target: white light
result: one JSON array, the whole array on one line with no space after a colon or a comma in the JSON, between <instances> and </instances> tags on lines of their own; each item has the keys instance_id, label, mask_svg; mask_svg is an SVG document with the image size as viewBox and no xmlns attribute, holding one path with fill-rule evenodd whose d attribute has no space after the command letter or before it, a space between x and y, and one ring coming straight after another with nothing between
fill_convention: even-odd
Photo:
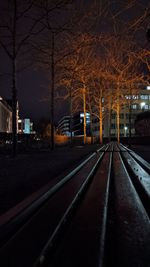
<instances>
[{"instance_id":1,"label":"white light","mask_svg":"<svg viewBox=\"0 0 150 267\"><path fill-rule=\"evenodd\" d=\"M145 105L145 102L141 102L140 104L142 109Z\"/></svg>"},{"instance_id":2,"label":"white light","mask_svg":"<svg viewBox=\"0 0 150 267\"><path fill-rule=\"evenodd\" d=\"M129 128L125 126L124 129L125 131Z\"/></svg>"},{"instance_id":3,"label":"white light","mask_svg":"<svg viewBox=\"0 0 150 267\"><path fill-rule=\"evenodd\" d=\"M149 90L150 90L150 86L147 86L146 89Z\"/></svg>"},{"instance_id":4,"label":"white light","mask_svg":"<svg viewBox=\"0 0 150 267\"><path fill-rule=\"evenodd\" d=\"M4 100L3 99L0 95L0 100Z\"/></svg>"}]
</instances>

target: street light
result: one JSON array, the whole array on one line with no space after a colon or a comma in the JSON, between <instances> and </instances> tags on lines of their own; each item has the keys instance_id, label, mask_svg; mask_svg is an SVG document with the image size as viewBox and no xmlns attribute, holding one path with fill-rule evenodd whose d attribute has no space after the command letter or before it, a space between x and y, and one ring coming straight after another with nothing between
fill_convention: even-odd
<instances>
[{"instance_id":1,"label":"street light","mask_svg":"<svg viewBox=\"0 0 150 267\"><path fill-rule=\"evenodd\" d=\"M141 109L144 110L145 104L145 102L141 102L140 105L141 105Z\"/></svg>"},{"instance_id":2,"label":"street light","mask_svg":"<svg viewBox=\"0 0 150 267\"><path fill-rule=\"evenodd\" d=\"M126 137L126 133L128 128L126 125L124 128L124 137Z\"/></svg>"}]
</instances>

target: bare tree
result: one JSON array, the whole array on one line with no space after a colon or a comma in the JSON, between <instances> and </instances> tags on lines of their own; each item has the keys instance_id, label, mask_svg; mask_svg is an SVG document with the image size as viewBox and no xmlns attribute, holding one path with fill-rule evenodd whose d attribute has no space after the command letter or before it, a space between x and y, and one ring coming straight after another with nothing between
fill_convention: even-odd
<instances>
[{"instance_id":1,"label":"bare tree","mask_svg":"<svg viewBox=\"0 0 150 267\"><path fill-rule=\"evenodd\" d=\"M70 98L71 108L71 117L73 112L78 109L78 110L82 110L84 114L83 121L84 143L86 143L86 114L90 109L89 96L89 92L91 81L91 70L93 62L93 48L95 45L95 38L91 35L86 34L82 34L74 39L70 43L72 53L66 57L64 61L59 63L61 67L60 72L60 81L59 79L60 85L66 86L66 93L65 98Z\"/></svg>"},{"instance_id":2,"label":"bare tree","mask_svg":"<svg viewBox=\"0 0 150 267\"><path fill-rule=\"evenodd\" d=\"M57 67L60 61L63 61L64 57L66 57L70 52L67 51L65 42L68 37L68 32L70 32L72 28L72 0L64 0L50 1L40 1L40 5L38 2L37 6L39 9L40 14L43 14L43 18L39 23L45 28L41 35L37 40L37 42L32 42L32 46L34 50L36 64L40 67L46 70L49 74L51 86L50 87L50 112L51 134L51 149L54 150L54 122L55 118L54 114L55 104L55 90L57 81L58 71Z\"/></svg>"},{"instance_id":3,"label":"bare tree","mask_svg":"<svg viewBox=\"0 0 150 267\"><path fill-rule=\"evenodd\" d=\"M116 90L113 94L113 99L112 97L113 102L112 109L116 111L117 117L117 135L118 143L120 140L119 134L120 130L119 128L120 120L119 116L120 110L120 106L124 107L126 106L127 108L127 99L129 99L125 96L130 95L137 94L138 86L138 84L144 82L144 75L141 71L141 66L140 62L138 58L139 54L139 50L135 45L132 38L128 35L126 38L119 36L115 37L115 35L112 40L111 45L107 51L108 57L108 63L110 67L109 73L112 78L113 82L113 87L114 85L113 91ZM130 103L128 103L129 108L130 108L129 112L131 115L131 99L130 97Z\"/></svg>"},{"instance_id":4,"label":"bare tree","mask_svg":"<svg viewBox=\"0 0 150 267\"><path fill-rule=\"evenodd\" d=\"M17 144L17 107L18 95L17 90L18 92L17 83L17 74L19 62L18 62L21 56L29 53L28 41L32 34L35 34L36 27L38 23L40 18L36 18L34 22L29 21L29 16L33 10L33 8L35 1L33 0L23 1L25 0L12 0L10 1L1 2L0 7L0 46L9 58L11 66L11 71L12 95L12 111L13 115L12 116L13 120L12 123L13 145L13 156L17 155L16 154ZM38 27L38 32L40 29Z\"/></svg>"}]
</instances>

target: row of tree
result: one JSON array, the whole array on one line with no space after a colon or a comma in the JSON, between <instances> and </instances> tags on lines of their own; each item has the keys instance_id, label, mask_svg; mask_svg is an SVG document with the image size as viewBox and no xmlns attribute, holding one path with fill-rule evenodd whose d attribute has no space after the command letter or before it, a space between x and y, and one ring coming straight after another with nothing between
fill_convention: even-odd
<instances>
[{"instance_id":1,"label":"row of tree","mask_svg":"<svg viewBox=\"0 0 150 267\"><path fill-rule=\"evenodd\" d=\"M140 51L135 46L132 39L129 35L122 39L122 36L110 36L105 35L95 41L95 37L91 38L91 36L83 35L79 37L84 40L84 46L77 49L78 45L82 43L82 40L75 40L76 51L79 51L73 55L70 55L63 64L62 69L66 63L64 76L60 78L60 82L68 89L68 94L64 95L70 98L71 114L77 110L83 110L85 114L87 109L91 114L99 118L99 125L100 141L102 144L102 132L104 116L109 114L109 120L111 124L111 113L116 111L117 117L117 123L118 143L120 138L120 131L119 127L120 123L120 106L127 106L130 110L133 99L129 96L138 94L142 84L146 84L146 76L141 69L143 64L139 56ZM84 135L86 135L86 124L84 120Z\"/></svg>"},{"instance_id":2,"label":"row of tree","mask_svg":"<svg viewBox=\"0 0 150 267\"><path fill-rule=\"evenodd\" d=\"M45 70L49 74L50 80L50 98L51 146L52 150L54 147L54 121L55 99L60 98L65 100L69 98L70 106L70 115L77 110L83 109L84 113L88 110L93 115L98 117L100 122L100 142L102 142L102 130L104 115L108 114L111 119L111 112L115 111L117 115L117 123L118 143L119 141L119 123L120 105L128 105L130 110L132 99L123 97L126 95L136 94L139 83L146 83L146 74L144 70L149 68L149 49L146 49L140 42L140 37L137 41L137 33L143 34L142 27L149 16L149 6L141 8L143 12L130 19L127 16L128 12L136 7L141 5L140 1L129 1L123 4L122 1L116 0L116 5L115 9L109 1L91 1L91 3L66 0L43 0L39 1L31 0L26 1L22 0L8 0L1 4L0 37L0 45L7 55L11 64L12 90L13 114L13 154L16 155L17 135L17 128L16 124L17 112L17 73L29 65L35 65ZM86 137L86 116L84 116L84 137Z\"/></svg>"}]
</instances>

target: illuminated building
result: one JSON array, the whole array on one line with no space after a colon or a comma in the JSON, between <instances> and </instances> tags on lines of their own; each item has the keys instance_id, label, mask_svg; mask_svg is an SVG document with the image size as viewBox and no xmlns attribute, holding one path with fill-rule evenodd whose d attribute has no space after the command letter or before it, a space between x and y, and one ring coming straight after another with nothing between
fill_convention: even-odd
<instances>
[{"instance_id":1,"label":"illuminated building","mask_svg":"<svg viewBox=\"0 0 150 267\"><path fill-rule=\"evenodd\" d=\"M3 133L12 133L12 100L4 100L1 96L0 99L0 132ZM19 114L19 107L17 102L17 133L23 133L28 134L33 133L33 123L28 118L26 119L19 119L18 112Z\"/></svg>"},{"instance_id":2,"label":"illuminated building","mask_svg":"<svg viewBox=\"0 0 150 267\"><path fill-rule=\"evenodd\" d=\"M0 98L0 132L5 133L11 133L12 131L12 109L10 105L1 97Z\"/></svg>"},{"instance_id":3,"label":"illuminated building","mask_svg":"<svg viewBox=\"0 0 150 267\"><path fill-rule=\"evenodd\" d=\"M73 113L72 124L72 131L74 136L78 136L83 135L84 131L84 113L80 111L78 112L74 114ZM90 118L90 113L88 112L86 112L86 136L90 136L91 134Z\"/></svg>"},{"instance_id":4,"label":"illuminated building","mask_svg":"<svg viewBox=\"0 0 150 267\"><path fill-rule=\"evenodd\" d=\"M31 122L29 118L24 118L26 119L19 119L18 122L18 133L21 134L32 134L33 132L33 122Z\"/></svg>"},{"instance_id":5,"label":"illuminated building","mask_svg":"<svg viewBox=\"0 0 150 267\"><path fill-rule=\"evenodd\" d=\"M120 130L120 136L123 137L129 136L131 130L131 135L134 136L135 134L135 129L134 125L137 114L141 113L142 112L150 110L150 86L148 86L145 88L140 89L140 92L136 93L137 94L129 95L129 94L124 96L125 100L123 104L120 105L120 126L119 124ZM109 116L109 112L103 103L104 110L103 108L103 137L109 137L109 131L112 138L113 137L117 137L117 116L116 112L112 110L111 115L111 120ZM93 120L93 135L97 137L99 137L99 119L95 118Z\"/></svg>"},{"instance_id":6,"label":"illuminated building","mask_svg":"<svg viewBox=\"0 0 150 267\"><path fill-rule=\"evenodd\" d=\"M57 133L63 135L70 136L70 116L65 116L63 117L59 120L58 125L56 131Z\"/></svg>"},{"instance_id":7,"label":"illuminated building","mask_svg":"<svg viewBox=\"0 0 150 267\"><path fill-rule=\"evenodd\" d=\"M72 119L72 135L75 136L79 136L83 135L83 127L84 117L84 113L80 111L73 114ZM58 123L57 130L56 130L58 134L60 134L64 135L69 136L71 135L70 122L70 116L64 116ZM89 136L90 136L90 116L89 112L86 112L86 135Z\"/></svg>"},{"instance_id":8,"label":"illuminated building","mask_svg":"<svg viewBox=\"0 0 150 267\"><path fill-rule=\"evenodd\" d=\"M18 126L19 112L19 105L17 100L17 105L16 109L17 107L16 114L16 124L17 130L16 128L18 134ZM5 101L11 108L12 111L12 100L10 99L5 99Z\"/></svg>"}]
</instances>

